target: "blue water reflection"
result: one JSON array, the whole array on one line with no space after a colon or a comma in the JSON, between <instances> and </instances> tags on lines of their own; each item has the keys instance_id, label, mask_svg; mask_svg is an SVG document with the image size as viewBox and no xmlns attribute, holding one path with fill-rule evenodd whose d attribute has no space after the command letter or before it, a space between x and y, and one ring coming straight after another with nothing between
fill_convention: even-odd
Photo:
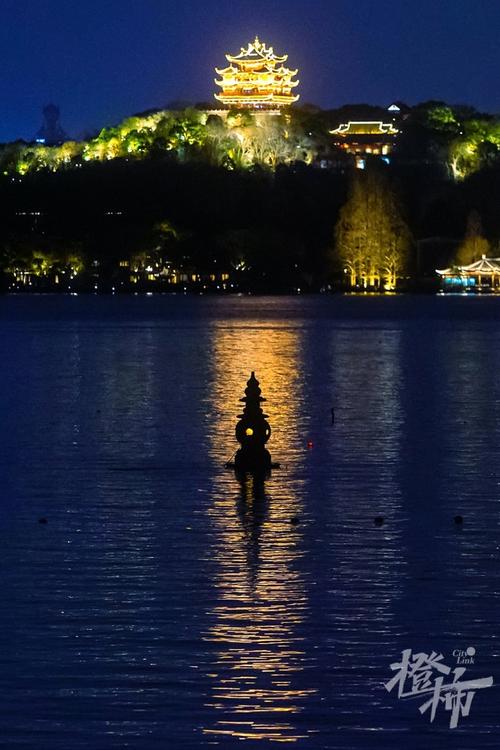
<instances>
[{"instance_id":1,"label":"blue water reflection","mask_svg":"<svg viewBox=\"0 0 500 750\"><path fill-rule=\"evenodd\" d=\"M478 692L469 717L453 731L443 711L432 725L418 713L418 701L402 702L383 688L402 649L442 651L448 661L453 649L475 647L477 656L471 677L497 676L500 575L498 530L500 413L498 301L489 299L345 298L314 299L70 298L0 298L1 489L0 735L5 747L38 750L132 748L268 747L280 741L315 750L423 749L432 746L465 750L497 747L499 726L496 688ZM235 450L234 428L245 383L252 369L260 379L273 432L269 448L281 466L263 486L241 483L223 466ZM452 521L457 513L465 518L462 527Z\"/></svg>"}]
</instances>

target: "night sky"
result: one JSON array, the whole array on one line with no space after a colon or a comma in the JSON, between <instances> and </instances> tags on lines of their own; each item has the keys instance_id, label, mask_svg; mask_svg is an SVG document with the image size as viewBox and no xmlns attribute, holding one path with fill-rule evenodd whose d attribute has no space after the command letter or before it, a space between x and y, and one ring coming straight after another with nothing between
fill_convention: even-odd
<instances>
[{"instance_id":1,"label":"night sky","mask_svg":"<svg viewBox=\"0 0 500 750\"><path fill-rule=\"evenodd\" d=\"M499 64L500 0L291 0L287 2L267 0L178 0L86 0L82 3L65 0L1 0L0 51L2 62L0 77L1 118L0 141L32 137L41 124L41 107L52 100L61 107L63 128L75 138L136 112L164 106L173 101L212 101L214 90L214 66L224 66L224 52L236 52L256 35L280 52L288 52L290 65L299 68L301 103L312 102L328 108L351 102L388 103L398 98L411 104L428 99L443 99L452 103L468 103L488 111L500 112L500 89L496 86Z\"/></svg>"}]
</instances>

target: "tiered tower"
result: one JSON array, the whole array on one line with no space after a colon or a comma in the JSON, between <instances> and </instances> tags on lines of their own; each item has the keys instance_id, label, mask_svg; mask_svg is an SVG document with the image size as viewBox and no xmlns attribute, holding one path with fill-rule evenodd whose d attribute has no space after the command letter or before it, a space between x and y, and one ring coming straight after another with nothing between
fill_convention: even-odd
<instances>
[{"instance_id":1,"label":"tiered tower","mask_svg":"<svg viewBox=\"0 0 500 750\"><path fill-rule=\"evenodd\" d=\"M299 95L294 94L293 90L298 86L299 80L293 80L299 71L284 67L289 55L277 56L272 47L267 47L256 38L254 42L249 44L247 48L241 48L241 52L237 55L225 55L230 65L223 69L215 69L221 79L215 79L215 83L222 89L221 93L215 94L215 98L220 102L229 107L238 107L257 110L262 109L277 109L289 106L299 99Z\"/></svg>"},{"instance_id":2,"label":"tiered tower","mask_svg":"<svg viewBox=\"0 0 500 750\"><path fill-rule=\"evenodd\" d=\"M261 405L266 399L261 396L261 389L253 371L245 389L245 397L239 400L245 404L243 414L239 415L240 420L236 427L236 437L241 446L235 456L235 467L237 471L257 474L266 474L271 468L271 456L265 446L271 435L271 428L267 420L267 415L262 412Z\"/></svg>"},{"instance_id":3,"label":"tiered tower","mask_svg":"<svg viewBox=\"0 0 500 750\"><path fill-rule=\"evenodd\" d=\"M53 104L49 104L43 108L43 124L36 136L36 142L49 146L60 145L68 138L60 124L60 112L58 107Z\"/></svg>"}]
</instances>

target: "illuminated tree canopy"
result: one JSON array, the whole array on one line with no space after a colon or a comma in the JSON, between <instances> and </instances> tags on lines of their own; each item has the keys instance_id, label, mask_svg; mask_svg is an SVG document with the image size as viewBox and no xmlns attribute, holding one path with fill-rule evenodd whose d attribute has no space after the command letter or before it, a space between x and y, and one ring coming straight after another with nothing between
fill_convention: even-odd
<instances>
[{"instance_id":1,"label":"illuminated tree canopy","mask_svg":"<svg viewBox=\"0 0 500 750\"><path fill-rule=\"evenodd\" d=\"M369 169L355 175L352 181L349 198L341 210L336 228L336 249L350 288L394 290L398 280L403 274L407 264L410 241L410 233L400 214L395 195L391 189L383 173L375 169Z\"/></svg>"},{"instance_id":2,"label":"illuminated tree canopy","mask_svg":"<svg viewBox=\"0 0 500 750\"><path fill-rule=\"evenodd\" d=\"M348 165L349 157L339 155L332 133L338 132L339 124L361 116L365 109L370 120L386 116L381 109L359 105L329 112L307 107L297 107L278 114L239 107L235 102L233 108L224 111L190 108L180 111L160 110L130 117L115 126L103 128L97 136L80 142L69 141L57 146L19 142L0 146L0 173L24 175L42 170L55 171L77 168L86 163L116 160L130 161L164 156L182 161L200 161L232 169L250 169L256 166L272 169L299 161L310 164L323 160L333 164L343 159ZM490 115L481 115L468 107L451 107L442 103L430 102L414 108L391 132L397 133L392 156L398 161L440 164L458 182L476 172L500 163L500 120Z\"/></svg>"},{"instance_id":3,"label":"illuminated tree canopy","mask_svg":"<svg viewBox=\"0 0 500 750\"><path fill-rule=\"evenodd\" d=\"M487 256L490 248L490 244L483 234L481 218L477 210L472 210L469 215L467 222L466 235L458 250L455 262L455 266L466 266L478 260L483 256Z\"/></svg>"}]
</instances>

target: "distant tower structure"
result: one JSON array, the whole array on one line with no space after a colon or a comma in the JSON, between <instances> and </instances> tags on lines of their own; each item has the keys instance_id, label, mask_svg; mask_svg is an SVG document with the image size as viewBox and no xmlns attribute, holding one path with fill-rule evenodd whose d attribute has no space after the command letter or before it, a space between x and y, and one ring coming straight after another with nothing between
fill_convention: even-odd
<instances>
[{"instance_id":1,"label":"distant tower structure","mask_svg":"<svg viewBox=\"0 0 500 750\"><path fill-rule=\"evenodd\" d=\"M277 110L289 106L298 100L299 96L293 92L300 82L294 79L298 71L287 68L284 64L287 60L287 55L277 56L272 47L268 47L257 38L245 48L242 48L238 55L225 55L230 65L221 69L215 68L220 78L215 80L216 85L223 90L219 93L215 94L215 98L227 107L238 107L252 110L267 109Z\"/></svg>"},{"instance_id":2,"label":"distant tower structure","mask_svg":"<svg viewBox=\"0 0 500 750\"><path fill-rule=\"evenodd\" d=\"M48 104L43 109L43 122L42 126L36 135L36 142L42 144L50 146L62 144L67 139L67 135L61 126L60 121L60 110L55 104Z\"/></svg>"}]
</instances>

